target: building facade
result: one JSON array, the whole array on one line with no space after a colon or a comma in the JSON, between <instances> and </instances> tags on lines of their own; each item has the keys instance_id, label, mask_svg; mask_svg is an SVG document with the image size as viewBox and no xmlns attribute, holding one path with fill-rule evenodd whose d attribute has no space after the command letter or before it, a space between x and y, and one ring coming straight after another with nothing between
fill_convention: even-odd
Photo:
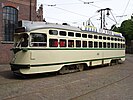
<instances>
[{"instance_id":1,"label":"building facade","mask_svg":"<svg viewBox=\"0 0 133 100\"><path fill-rule=\"evenodd\" d=\"M12 57L12 51L9 50L13 47L13 36L15 29L16 28L17 28L18 21L20 20L24 20L39 21L43 21L43 8L42 4L36 12L36 10L37 0L0 0L0 64L8 64L10 61Z\"/></svg>"}]
</instances>

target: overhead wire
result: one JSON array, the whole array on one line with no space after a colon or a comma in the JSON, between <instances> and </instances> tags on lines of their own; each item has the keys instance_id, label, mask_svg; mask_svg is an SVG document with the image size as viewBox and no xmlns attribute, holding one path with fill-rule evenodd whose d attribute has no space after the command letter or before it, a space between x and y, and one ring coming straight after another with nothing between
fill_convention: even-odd
<instances>
[{"instance_id":1,"label":"overhead wire","mask_svg":"<svg viewBox=\"0 0 133 100\"><path fill-rule=\"evenodd\" d=\"M125 15L125 13L127 9L130 2L130 0L128 0L128 1L124 10L122 15ZM118 22L119 23L120 23L122 18L121 16Z\"/></svg>"},{"instance_id":2,"label":"overhead wire","mask_svg":"<svg viewBox=\"0 0 133 100\"><path fill-rule=\"evenodd\" d=\"M95 17L96 15L90 17L85 15L80 14L72 11L61 8L56 6L56 4L52 5L47 4L43 4L46 6L50 6L55 8L58 9L68 12L74 14L84 17L89 18Z\"/></svg>"},{"instance_id":3,"label":"overhead wire","mask_svg":"<svg viewBox=\"0 0 133 100\"><path fill-rule=\"evenodd\" d=\"M64 4L54 4L50 5L48 4L44 4L42 5L53 7L57 9L59 9L70 13L75 14L79 16L85 17L89 19L93 18L94 17L99 16L97 15L91 16L91 17L84 15L71 11L65 9L60 7L56 7L59 5L74 5L74 3L68 3ZM96 6L91 4L92 2L90 4L90 5L95 7L99 8L101 7ZM54 19L62 21L60 19L52 18L50 19ZM85 2L81 0L80 0L78 1ZM80 3L75 3L78 4L82 4ZM47 16L47 18L48 18L48 17ZM68 22L68 21L67 20L67 22Z\"/></svg>"}]
</instances>

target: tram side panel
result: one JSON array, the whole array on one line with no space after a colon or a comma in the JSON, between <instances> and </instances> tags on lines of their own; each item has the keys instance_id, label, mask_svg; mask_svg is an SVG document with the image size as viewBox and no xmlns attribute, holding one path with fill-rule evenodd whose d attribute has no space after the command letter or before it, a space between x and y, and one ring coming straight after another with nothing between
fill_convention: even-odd
<instances>
[{"instance_id":1,"label":"tram side panel","mask_svg":"<svg viewBox=\"0 0 133 100\"><path fill-rule=\"evenodd\" d=\"M120 59L123 61L125 61L125 50L105 50L103 53L104 63L110 63L111 60ZM107 59L106 60L106 58L107 58Z\"/></svg>"},{"instance_id":2,"label":"tram side panel","mask_svg":"<svg viewBox=\"0 0 133 100\"><path fill-rule=\"evenodd\" d=\"M35 50L31 51L31 58L32 58L30 62L31 62L31 66L34 66L34 68L40 68L38 67L46 68L50 71L48 72L55 70L53 71L57 71L59 70L65 65L77 64L82 63L87 63L89 67L90 66L90 62L93 62L94 65L97 65L102 64L102 51L92 50ZM45 73L45 70L44 71Z\"/></svg>"}]
</instances>

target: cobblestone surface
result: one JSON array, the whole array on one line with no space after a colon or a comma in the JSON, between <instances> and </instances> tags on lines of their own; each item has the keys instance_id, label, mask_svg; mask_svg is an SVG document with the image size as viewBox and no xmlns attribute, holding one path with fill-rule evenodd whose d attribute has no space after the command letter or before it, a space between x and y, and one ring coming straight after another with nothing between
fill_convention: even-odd
<instances>
[{"instance_id":1,"label":"cobblestone surface","mask_svg":"<svg viewBox=\"0 0 133 100\"><path fill-rule=\"evenodd\" d=\"M133 100L133 55L126 55L126 60L124 64L122 64L111 66L92 68L88 70L81 72L74 73L62 75L54 75L42 74L30 76L29 78L23 79L18 78L14 77L11 71L10 70L10 66L8 65L0 65L0 100Z\"/></svg>"}]
</instances>

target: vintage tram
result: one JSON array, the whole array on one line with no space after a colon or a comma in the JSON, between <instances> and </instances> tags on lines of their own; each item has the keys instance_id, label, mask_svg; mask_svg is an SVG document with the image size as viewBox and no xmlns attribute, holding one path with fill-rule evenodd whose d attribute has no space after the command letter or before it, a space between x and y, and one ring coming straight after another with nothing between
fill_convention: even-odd
<instances>
[{"instance_id":1,"label":"vintage tram","mask_svg":"<svg viewBox=\"0 0 133 100\"><path fill-rule=\"evenodd\" d=\"M16 33L14 35L14 46L11 50L14 52L13 58L10 64L11 68L11 69L14 73L29 74L43 73L52 72L58 72L61 74L77 71L82 71L86 67L100 65L116 63L121 63L125 61L125 38L121 35L123 34L119 33L101 29L100 32L97 32L96 28L90 27L88 26L83 30L79 28L75 27L65 24L63 25L44 22L20 21L20 27L16 29Z\"/></svg>"}]
</instances>

